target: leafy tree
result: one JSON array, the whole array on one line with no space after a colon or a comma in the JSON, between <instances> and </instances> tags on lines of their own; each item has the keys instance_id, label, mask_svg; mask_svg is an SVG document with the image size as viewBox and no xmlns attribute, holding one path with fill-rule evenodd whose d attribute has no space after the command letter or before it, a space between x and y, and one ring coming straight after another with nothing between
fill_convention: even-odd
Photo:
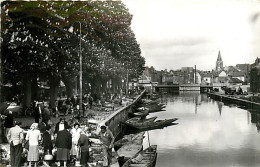
<instances>
[{"instance_id":1,"label":"leafy tree","mask_svg":"<svg viewBox=\"0 0 260 167\"><path fill-rule=\"evenodd\" d=\"M112 78L122 77L128 70L131 77L137 76L139 74L144 62L141 52L133 33L130 28L132 16L129 14L128 10L122 2L107 1L105 2L93 1L75 2L63 1L65 2L56 1L52 2L48 1L32 1L28 2L22 1L3 1L1 5L2 34L3 42L1 46L3 71L3 83L11 83L15 85L22 83L25 97L24 105L28 106L30 102L32 94L32 87L37 89L37 81L47 81L50 86L51 94L51 101L53 102L57 95L57 87L62 79L65 84L68 97L72 95L72 89L78 74L79 68L79 60L78 53L81 52L83 59L83 75L85 88L91 84L92 91L100 89L100 85L107 82ZM79 43L81 42L81 49L79 52Z\"/></svg>"},{"instance_id":2,"label":"leafy tree","mask_svg":"<svg viewBox=\"0 0 260 167\"><path fill-rule=\"evenodd\" d=\"M251 77L250 82L250 88L253 93L258 93L260 91L260 87L259 82L260 84L259 80L260 81L259 73L259 69L255 67L256 68L252 68L250 72L250 79Z\"/></svg>"}]
</instances>

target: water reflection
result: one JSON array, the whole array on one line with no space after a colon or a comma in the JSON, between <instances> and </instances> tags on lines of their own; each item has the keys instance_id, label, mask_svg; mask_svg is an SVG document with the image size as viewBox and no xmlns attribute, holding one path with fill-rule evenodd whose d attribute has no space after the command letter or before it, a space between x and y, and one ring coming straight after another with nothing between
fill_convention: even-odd
<instances>
[{"instance_id":1,"label":"water reflection","mask_svg":"<svg viewBox=\"0 0 260 167\"><path fill-rule=\"evenodd\" d=\"M252 114L246 110L233 105L228 106L221 102L215 101L202 94L195 92L189 93L185 92L178 95L169 95L162 97L162 101L167 102L166 111L159 113L150 114L149 117L156 116L160 119L179 118L179 125L175 126L167 127L161 130L155 130L149 131L150 139L151 144L158 144L158 152L157 167L170 167L175 166L179 167L200 166L210 167L231 166L251 166L255 167L260 165L260 160L258 157L260 154L260 135L255 128L259 126L260 118L259 114ZM144 140L144 147L148 146L147 140Z\"/></svg>"},{"instance_id":2,"label":"water reflection","mask_svg":"<svg viewBox=\"0 0 260 167\"><path fill-rule=\"evenodd\" d=\"M260 131L260 114L252 112L251 115L251 122L255 124L256 126L258 134Z\"/></svg>"},{"instance_id":3,"label":"water reflection","mask_svg":"<svg viewBox=\"0 0 260 167\"><path fill-rule=\"evenodd\" d=\"M223 104L222 102L217 102L217 104L220 116L221 116L221 115Z\"/></svg>"}]
</instances>

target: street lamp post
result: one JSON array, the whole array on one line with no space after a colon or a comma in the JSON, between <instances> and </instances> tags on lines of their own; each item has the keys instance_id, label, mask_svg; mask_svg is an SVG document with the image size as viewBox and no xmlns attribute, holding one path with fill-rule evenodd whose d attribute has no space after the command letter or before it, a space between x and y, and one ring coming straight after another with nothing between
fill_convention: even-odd
<instances>
[{"instance_id":1,"label":"street lamp post","mask_svg":"<svg viewBox=\"0 0 260 167\"><path fill-rule=\"evenodd\" d=\"M79 73L80 77L80 81L79 86L80 90L79 94L80 93L79 97L80 95L79 108L79 114L83 113L83 117L84 116L84 112L81 111L83 111L82 108L82 59L81 44L81 22L80 24L80 34L79 49L79 61L80 69Z\"/></svg>"},{"instance_id":2,"label":"street lamp post","mask_svg":"<svg viewBox=\"0 0 260 167\"><path fill-rule=\"evenodd\" d=\"M79 67L80 65L79 70L79 97L80 95L79 100L80 98L79 103L79 117L82 112L82 59L81 44L81 24L79 21L80 29L79 44L79 49L78 53L79 59ZM69 30L69 32L71 32L72 34L73 30L73 25Z\"/></svg>"},{"instance_id":3,"label":"street lamp post","mask_svg":"<svg viewBox=\"0 0 260 167\"><path fill-rule=\"evenodd\" d=\"M126 97L128 97L128 89L129 85L128 81L129 83L128 78L128 61L127 64L127 74L126 78L127 76L126 81Z\"/></svg>"}]
</instances>

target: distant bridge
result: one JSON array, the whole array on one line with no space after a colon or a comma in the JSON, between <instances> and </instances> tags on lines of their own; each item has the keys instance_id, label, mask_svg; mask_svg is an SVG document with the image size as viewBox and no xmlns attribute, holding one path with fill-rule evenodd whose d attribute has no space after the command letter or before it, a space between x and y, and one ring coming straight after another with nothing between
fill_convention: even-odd
<instances>
[{"instance_id":1,"label":"distant bridge","mask_svg":"<svg viewBox=\"0 0 260 167\"><path fill-rule=\"evenodd\" d=\"M167 89L171 91L195 91L206 92L210 89L211 90L213 89L213 85L208 85L192 84L183 84L179 85L160 85L154 86L156 91L158 91L162 89Z\"/></svg>"}]
</instances>

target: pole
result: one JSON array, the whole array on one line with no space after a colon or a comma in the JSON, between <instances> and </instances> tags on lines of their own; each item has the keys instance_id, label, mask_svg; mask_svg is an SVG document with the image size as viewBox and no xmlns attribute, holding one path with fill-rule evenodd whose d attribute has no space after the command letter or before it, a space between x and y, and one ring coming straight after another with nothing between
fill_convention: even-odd
<instances>
[{"instance_id":1,"label":"pole","mask_svg":"<svg viewBox=\"0 0 260 167\"><path fill-rule=\"evenodd\" d=\"M195 71L194 76L195 78L194 79L196 85L196 64L195 66Z\"/></svg>"},{"instance_id":2,"label":"pole","mask_svg":"<svg viewBox=\"0 0 260 167\"><path fill-rule=\"evenodd\" d=\"M129 87L128 78L128 61L127 64L127 72L126 85L126 97L128 97L128 85Z\"/></svg>"},{"instance_id":3,"label":"pole","mask_svg":"<svg viewBox=\"0 0 260 167\"><path fill-rule=\"evenodd\" d=\"M80 63L79 61L80 65L80 74L79 72L80 76L80 86L79 84L80 88L80 95L79 110L80 110L79 113L82 113L82 60L81 45L81 22L80 25L80 39L79 43L80 41L79 45L80 44L79 48L80 46L79 51ZM84 112L83 115L84 117Z\"/></svg>"},{"instance_id":4,"label":"pole","mask_svg":"<svg viewBox=\"0 0 260 167\"><path fill-rule=\"evenodd\" d=\"M151 145L150 144L149 133L147 130L148 138L148 142L150 148Z\"/></svg>"}]
</instances>

